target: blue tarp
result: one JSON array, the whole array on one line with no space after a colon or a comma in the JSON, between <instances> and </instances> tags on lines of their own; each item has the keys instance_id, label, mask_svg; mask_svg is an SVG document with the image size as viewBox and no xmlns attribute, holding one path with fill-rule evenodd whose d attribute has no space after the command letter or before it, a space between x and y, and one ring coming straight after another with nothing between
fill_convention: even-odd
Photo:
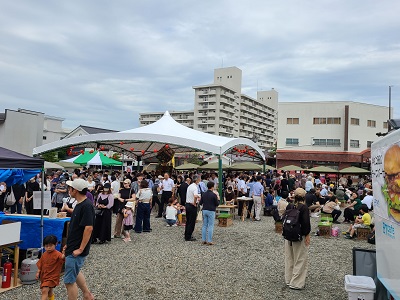
<instances>
[{"instance_id":1,"label":"blue tarp","mask_svg":"<svg viewBox=\"0 0 400 300\"><path fill-rule=\"evenodd\" d=\"M41 170L39 169L8 169L0 169L0 182L4 182L9 186L16 184L22 184L26 183L29 179L35 176L41 172Z\"/></svg>"},{"instance_id":2,"label":"blue tarp","mask_svg":"<svg viewBox=\"0 0 400 300\"><path fill-rule=\"evenodd\" d=\"M41 220L40 216L20 215L7 215L0 212L0 225L4 219L5 220L15 222L21 222L21 233L20 238L22 241L19 248L25 250L29 248L39 248L42 246L41 235ZM65 223L70 221L70 218L55 218L57 219L44 218L44 222L43 226L44 236L50 235L51 234L56 236L58 241L60 242L62 241L64 226ZM56 249L60 251L60 244L57 245Z\"/></svg>"}]
</instances>

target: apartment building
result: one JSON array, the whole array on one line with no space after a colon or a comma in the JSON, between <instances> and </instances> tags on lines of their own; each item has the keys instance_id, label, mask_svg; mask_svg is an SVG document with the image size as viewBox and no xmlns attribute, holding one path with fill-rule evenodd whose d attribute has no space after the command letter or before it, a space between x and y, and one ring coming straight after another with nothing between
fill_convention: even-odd
<instances>
[{"instance_id":1,"label":"apartment building","mask_svg":"<svg viewBox=\"0 0 400 300\"><path fill-rule=\"evenodd\" d=\"M169 112L173 119L182 124L188 127L193 129L194 127L194 111L169 111ZM155 122L161 118L164 114L166 112L155 112L153 113L141 113L139 118L140 122L140 126L143 126L148 125Z\"/></svg>"},{"instance_id":2,"label":"apartment building","mask_svg":"<svg viewBox=\"0 0 400 300\"><path fill-rule=\"evenodd\" d=\"M349 101L334 101L324 102L283 102L279 103L278 139L276 156L278 168L283 166L292 164L307 168L323 165L338 169L350 166L366 167L369 161L371 144L379 138L375 133L382 132L387 132L388 124L387 123L388 107Z\"/></svg>"},{"instance_id":3,"label":"apartment building","mask_svg":"<svg viewBox=\"0 0 400 300\"><path fill-rule=\"evenodd\" d=\"M231 137L245 137L251 139L256 142L260 147L265 149L273 146L276 140L278 97L278 93L273 89L269 91L257 91L257 98L253 98L245 94L241 94L242 86L242 70L236 67L228 67L226 68L219 68L214 70L214 79L213 83L204 85L192 86L195 92L194 101L194 110L190 111L170 111L171 116L178 122L191 128L205 132L222 136ZM157 120L162 117L163 113L160 112L156 113L141 113L139 120L141 126L147 125Z\"/></svg>"}]
</instances>

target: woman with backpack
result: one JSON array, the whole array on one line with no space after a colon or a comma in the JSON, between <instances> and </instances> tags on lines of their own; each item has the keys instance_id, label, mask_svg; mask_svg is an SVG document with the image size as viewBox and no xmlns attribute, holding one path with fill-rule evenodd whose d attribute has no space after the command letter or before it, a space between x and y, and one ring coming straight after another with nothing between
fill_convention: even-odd
<instances>
[{"instance_id":1,"label":"woman with backpack","mask_svg":"<svg viewBox=\"0 0 400 300\"><path fill-rule=\"evenodd\" d=\"M297 188L294 193L294 203L287 206L283 218L283 235L285 239L285 281L289 288L299 290L304 289L308 266L308 248L310 244L310 234L311 228L309 210L305 202L306 191L301 188Z\"/></svg>"}]
</instances>

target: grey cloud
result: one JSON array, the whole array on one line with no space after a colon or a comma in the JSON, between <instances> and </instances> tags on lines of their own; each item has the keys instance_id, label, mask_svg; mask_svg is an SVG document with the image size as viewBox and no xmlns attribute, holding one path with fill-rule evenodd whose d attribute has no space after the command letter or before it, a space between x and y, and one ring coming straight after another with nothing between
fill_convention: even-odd
<instances>
[{"instance_id":1,"label":"grey cloud","mask_svg":"<svg viewBox=\"0 0 400 300\"><path fill-rule=\"evenodd\" d=\"M237 66L243 70L243 93L255 97L257 89L277 89L281 101L351 100L387 105L387 86L393 83L393 101L396 113L400 113L399 97L400 93L400 44L397 37L400 21L397 15L400 5L397 1L378 2L374 1L253 1L240 2L224 1L121 1L112 3L93 1L74 1L35 3L21 1L3 2L0 18L0 106L4 108L26 108L65 118L64 126L74 127L80 124L124 130L138 126L139 112L192 109L194 93L191 86L211 83L214 68L223 66Z\"/></svg>"}]
</instances>

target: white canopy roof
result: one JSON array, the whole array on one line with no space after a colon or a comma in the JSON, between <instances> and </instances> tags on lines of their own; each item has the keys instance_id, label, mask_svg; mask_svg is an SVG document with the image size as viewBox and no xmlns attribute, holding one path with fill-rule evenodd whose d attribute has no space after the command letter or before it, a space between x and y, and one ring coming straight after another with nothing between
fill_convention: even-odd
<instances>
[{"instance_id":1,"label":"white canopy roof","mask_svg":"<svg viewBox=\"0 0 400 300\"><path fill-rule=\"evenodd\" d=\"M83 147L105 150L111 150L117 152L123 152L128 155L131 153L135 156L141 156L145 158L156 156L159 149L168 144L170 148L176 152L186 152L201 151L208 152L213 154L222 155L228 152L234 147L241 148L252 149L254 153L254 158L261 160L265 160L265 156L262 150L252 141L246 138L228 138L210 134L189 128L175 121L167 111L164 116L154 123L149 125L129 130L118 132L104 133L87 135L69 138L64 139L40 146L33 149L33 155L38 155L47 152L62 148L67 148L72 146Z\"/></svg>"}]
</instances>

